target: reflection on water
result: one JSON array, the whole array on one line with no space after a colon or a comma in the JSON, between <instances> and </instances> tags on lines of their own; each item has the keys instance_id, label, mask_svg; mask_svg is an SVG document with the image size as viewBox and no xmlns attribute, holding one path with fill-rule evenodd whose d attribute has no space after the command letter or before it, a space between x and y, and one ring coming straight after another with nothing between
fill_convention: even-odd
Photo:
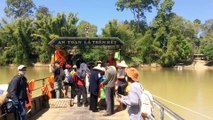
<instances>
[{"instance_id":1,"label":"reflection on water","mask_svg":"<svg viewBox=\"0 0 213 120\"><path fill-rule=\"evenodd\" d=\"M48 67L28 67L27 69L26 76L28 80L34 79L38 79L50 76L52 74L49 71ZM13 77L13 76L17 74L17 67L0 67L0 84L4 84L9 83L9 82Z\"/></svg>"},{"instance_id":2,"label":"reflection on water","mask_svg":"<svg viewBox=\"0 0 213 120\"><path fill-rule=\"evenodd\" d=\"M174 103L175 104L171 104L167 102L165 102L161 100L160 101L176 112L184 118L188 120L204 120L213 119L213 101L212 103L213 96L211 95L213 92L212 86L213 82L212 77L213 79L213 76L212 71L207 70L205 71L186 70L180 71L175 70L171 69L151 70L142 70L144 69L140 70L140 79L143 86L150 91L155 95L170 101Z\"/></svg>"},{"instance_id":3,"label":"reflection on water","mask_svg":"<svg viewBox=\"0 0 213 120\"><path fill-rule=\"evenodd\" d=\"M210 120L213 116L213 103L212 101L213 97L212 95L213 91L212 87L213 83L213 76L212 71L207 70L205 71L185 70L179 71L172 69L140 69L140 80L144 88L148 90L155 95L170 101L180 106L178 106L159 100L164 104L176 112L180 115L187 120ZM28 80L33 79L37 79L46 77L51 75L47 67L37 67L35 68L28 68L27 75ZM15 67L0 67L0 84L8 83L17 72ZM186 109L179 107L181 106L185 107Z\"/></svg>"}]
</instances>

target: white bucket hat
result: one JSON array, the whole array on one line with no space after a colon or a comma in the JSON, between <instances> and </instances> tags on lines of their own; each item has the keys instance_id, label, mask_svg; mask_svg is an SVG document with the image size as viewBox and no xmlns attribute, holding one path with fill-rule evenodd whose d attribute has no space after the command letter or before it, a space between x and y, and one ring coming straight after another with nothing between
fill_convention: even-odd
<instances>
[{"instance_id":1,"label":"white bucket hat","mask_svg":"<svg viewBox=\"0 0 213 120\"><path fill-rule=\"evenodd\" d=\"M94 70L96 70L100 71L105 72L105 68L104 67L100 67L98 64L97 66L92 69Z\"/></svg>"},{"instance_id":2,"label":"white bucket hat","mask_svg":"<svg viewBox=\"0 0 213 120\"><path fill-rule=\"evenodd\" d=\"M125 68L129 66L124 62L126 61L122 60L120 63L119 62L117 66L124 67L125 67Z\"/></svg>"}]
</instances>

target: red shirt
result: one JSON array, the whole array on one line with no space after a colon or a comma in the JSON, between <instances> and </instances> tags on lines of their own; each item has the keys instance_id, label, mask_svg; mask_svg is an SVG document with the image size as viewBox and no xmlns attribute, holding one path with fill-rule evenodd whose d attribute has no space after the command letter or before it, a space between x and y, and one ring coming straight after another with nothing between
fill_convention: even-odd
<instances>
[{"instance_id":1,"label":"red shirt","mask_svg":"<svg viewBox=\"0 0 213 120\"><path fill-rule=\"evenodd\" d=\"M84 80L83 80L77 76L77 73L74 73L72 76L72 80L73 80L78 84L76 85L82 86L86 85L85 84Z\"/></svg>"}]
</instances>

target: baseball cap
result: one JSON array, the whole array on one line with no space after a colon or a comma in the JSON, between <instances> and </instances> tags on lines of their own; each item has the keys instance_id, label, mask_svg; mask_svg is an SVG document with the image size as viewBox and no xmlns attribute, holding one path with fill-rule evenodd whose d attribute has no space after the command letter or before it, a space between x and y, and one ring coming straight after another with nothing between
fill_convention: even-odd
<instances>
[{"instance_id":1,"label":"baseball cap","mask_svg":"<svg viewBox=\"0 0 213 120\"><path fill-rule=\"evenodd\" d=\"M26 71L26 68L28 68L24 65L19 65L17 69L19 71Z\"/></svg>"}]
</instances>

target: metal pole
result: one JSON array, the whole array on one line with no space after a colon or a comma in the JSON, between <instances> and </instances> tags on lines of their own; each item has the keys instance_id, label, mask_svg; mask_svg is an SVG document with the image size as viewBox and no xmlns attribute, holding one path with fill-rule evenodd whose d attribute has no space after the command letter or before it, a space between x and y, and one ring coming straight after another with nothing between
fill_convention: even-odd
<instances>
[{"instance_id":1,"label":"metal pole","mask_svg":"<svg viewBox=\"0 0 213 120\"><path fill-rule=\"evenodd\" d=\"M164 110L163 106L160 110L160 119L163 120L164 120Z\"/></svg>"}]
</instances>

